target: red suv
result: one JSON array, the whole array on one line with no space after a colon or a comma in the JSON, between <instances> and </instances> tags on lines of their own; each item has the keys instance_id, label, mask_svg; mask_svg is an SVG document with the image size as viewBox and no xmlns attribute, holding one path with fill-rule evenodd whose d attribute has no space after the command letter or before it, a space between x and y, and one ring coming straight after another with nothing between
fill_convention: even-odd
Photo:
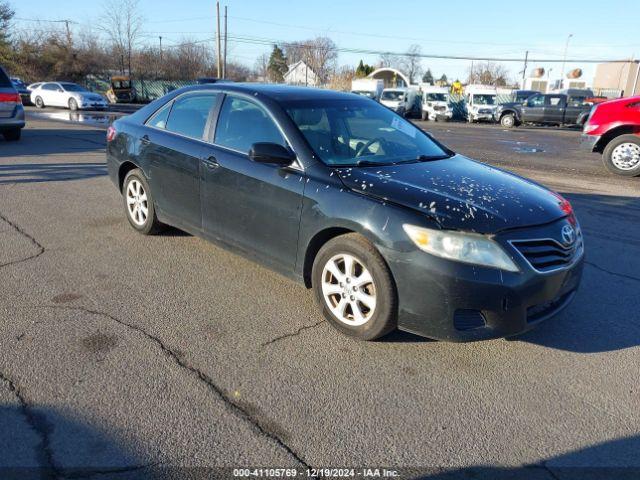
<instances>
[{"instance_id":1,"label":"red suv","mask_svg":"<svg viewBox=\"0 0 640 480\"><path fill-rule=\"evenodd\" d=\"M594 105L587 121L584 126L581 145L584 149L602 154L605 167L611 172L619 175L630 176L640 176L640 96L635 96L613 100Z\"/></svg>"}]
</instances>

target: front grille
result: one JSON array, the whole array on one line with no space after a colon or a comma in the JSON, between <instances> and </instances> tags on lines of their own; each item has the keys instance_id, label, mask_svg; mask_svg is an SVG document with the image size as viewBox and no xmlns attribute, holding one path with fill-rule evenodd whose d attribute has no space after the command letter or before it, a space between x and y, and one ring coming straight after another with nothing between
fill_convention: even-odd
<instances>
[{"instance_id":1,"label":"front grille","mask_svg":"<svg viewBox=\"0 0 640 480\"><path fill-rule=\"evenodd\" d=\"M549 272L569 266L582 254L583 246L582 236L579 232L576 240L572 246L565 246L553 239L515 240L510 242L534 269L540 272Z\"/></svg>"},{"instance_id":2,"label":"front grille","mask_svg":"<svg viewBox=\"0 0 640 480\"><path fill-rule=\"evenodd\" d=\"M434 110L439 111L445 111L446 109L446 107L444 106L436 106L435 105Z\"/></svg>"},{"instance_id":3,"label":"front grille","mask_svg":"<svg viewBox=\"0 0 640 480\"><path fill-rule=\"evenodd\" d=\"M458 331L472 330L472 329L484 327L486 323L484 316L480 311L468 309L459 309L454 312L454 326Z\"/></svg>"}]
</instances>

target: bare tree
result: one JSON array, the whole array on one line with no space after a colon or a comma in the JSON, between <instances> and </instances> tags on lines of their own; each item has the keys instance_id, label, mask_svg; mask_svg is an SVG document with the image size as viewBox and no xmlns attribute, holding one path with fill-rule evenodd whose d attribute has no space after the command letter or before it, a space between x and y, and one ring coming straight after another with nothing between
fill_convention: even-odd
<instances>
[{"instance_id":1,"label":"bare tree","mask_svg":"<svg viewBox=\"0 0 640 480\"><path fill-rule=\"evenodd\" d=\"M416 44L412 44L408 49L406 53L401 60L400 65L400 69L404 71L407 75L412 84L420 75L422 71L421 58L420 56L421 50L420 46Z\"/></svg>"},{"instance_id":2,"label":"bare tree","mask_svg":"<svg viewBox=\"0 0 640 480\"><path fill-rule=\"evenodd\" d=\"M328 85L330 89L341 91L349 91L351 87L351 83L355 76L355 70L352 66L346 65L335 69L330 75L328 79Z\"/></svg>"},{"instance_id":3,"label":"bare tree","mask_svg":"<svg viewBox=\"0 0 640 480\"><path fill-rule=\"evenodd\" d=\"M508 78L509 74L508 70L503 65L491 62L475 64L467 70L468 77L467 83L471 84L475 83L478 84L500 86L506 86L509 82Z\"/></svg>"},{"instance_id":4,"label":"bare tree","mask_svg":"<svg viewBox=\"0 0 640 480\"><path fill-rule=\"evenodd\" d=\"M283 45L288 64L293 64L301 60L305 62L316 74L322 83L326 83L336 66L338 55L337 47L333 41L326 37L316 37L316 38L300 42L291 42Z\"/></svg>"},{"instance_id":5,"label":"bare tree","mask_svg":"<svg viewBox=\"0 0 640 480\"><path fill-rule=\"evenodd\" d=\"M256 79L260 81L266 81L268 77L269 54L263 52L256 60L254 67L254 71Z\"/></svg>"},{"instance_id":6,"label":"bare tree","mask_svg":"<svg viewBox=\"0 0 640 480\"><path fill-rule=\"evenodd\" d=\"M115 51L119 57L122 72L124 73L126 60L129 74L131 74L133 52L137 45L142 35L143 19L139 12L138 5L138 0L107 0L103 7L103 12L97 27L106 34L113 46Z\"/></svg>"},{"instance_id":7,"label":"bare tree","mask_svg":"<svg viewBox=\"0 0 640 480\"><path fill-rule=\"evenodd\" d=\"M378 66L382 68L397 68L401 67L401 61L400 57L394 54L390 53L382 53L379 57L378 62Z\"/></svg>"}]
</instances>

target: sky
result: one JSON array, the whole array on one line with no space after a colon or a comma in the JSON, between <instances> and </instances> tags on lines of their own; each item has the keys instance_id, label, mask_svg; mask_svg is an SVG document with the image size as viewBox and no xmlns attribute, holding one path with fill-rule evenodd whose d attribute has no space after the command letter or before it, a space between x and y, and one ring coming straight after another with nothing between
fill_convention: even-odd
<instances>
[{"instance_id":1,"label":"sky","mask_svg":"<svg viewBox=\"0 0 640 480\"><path fill-rule=\"evenodd\" d=\"M501 57L523 59L526 51L533 60L562 59L568 36L567 58L579 60L566 65L565 71L582 67L585 79L590 84L596 67L584 59L638 58L640 54L640 31L637 18L638 0L573 0L524 2L520 1L474 0L454 2L422 0L381 1L377 0L223 0L220 7L228 6L228 58L252 67L259 55L271 50L270 42L303 40L319 36L329 36L341 49L404 52L412 44L419 44L423 54ZM215 36L215 0L139 0L139 9L145 20L145 43L158 45L160 35L166 47L187 40L209 40ZM17 13L16 26L25 29L49 29L58 24L26 20L73 20L73 31L94 28L104 3L99 0L8 0ZM471 60L445 60L424 58L422 62L423 69L430 68L436 78L445 73L449 79L465 79ZM339 52L339 65L355 65L361 60L374 65L379 57L374 54ZM550 79L560 78L562 63L529 62L529 72L535 67L544 67ZM521 78L523 60L503 63L513 79ZM213 50L216 43L208 43Z\"/></svg>"}]
</instances>

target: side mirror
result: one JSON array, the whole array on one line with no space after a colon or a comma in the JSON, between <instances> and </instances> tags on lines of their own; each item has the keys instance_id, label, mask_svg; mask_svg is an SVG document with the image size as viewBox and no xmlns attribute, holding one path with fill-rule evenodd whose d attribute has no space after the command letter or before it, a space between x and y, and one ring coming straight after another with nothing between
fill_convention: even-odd
<instances>
[{"instance_id":1,"label":"side mirror","mask_svg":"<svg viewBox=\"0 0 640 480\"><path fill-rule=\"evenodd\" d=\"M253 161L259 163L273 164L283 167L291 165L295 158L294 154L290 150L283 146L275 143L259 142L252 145L249 151L249 158Z\"/></svg>"},{"instance_id":2,"label":"side mirror","mask_svg":"<svg viewBox=\"0 0 640 480\"><path fill-rule=\"evenodd\" d=\"M61 88L59 88L58 87L57 92L62 93L65 91Z\"/></svg>"}]
</instances>

